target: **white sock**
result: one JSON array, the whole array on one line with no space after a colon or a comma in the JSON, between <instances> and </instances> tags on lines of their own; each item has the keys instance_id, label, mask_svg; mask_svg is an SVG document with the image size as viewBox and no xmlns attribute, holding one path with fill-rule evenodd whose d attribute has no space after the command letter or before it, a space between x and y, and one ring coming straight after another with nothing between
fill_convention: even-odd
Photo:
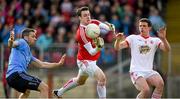
<instances>
[{"instance_id":1,"label":"white sock","mask_svg":"<svg viewBox=\"0 0 180 99\"><path fill-rule=\"evenodd\" d=\"M63 87L58 90L58 96L60 96L65 92L78 86L78 85L77 81L73 78L71 79L65 84L64 85Z\"/></svg>"},{"instance_id":2,"label":"white sock","mask_svg":"<svg viewBox=\"0 0 180 99\"><path fill-rule=\"evenodd\" d=\"M105 99L106 97L106 87L104 86L98 86L97 84L97 91L100 99Z\"/></svg>"},{"instance_id":3,"label":"white sock","mask_svg":"<svg viewBox=\"0 0 180 99\"><path fill-rule=\"evenodd\" d=\"M137 99L141 99L139 97L140 93L139 93L136 98Z\"/></svg>"},{"instance_id":4,"label":"white sock","mask_svg":"<svg viewBox=\"0 0 180 99\"><path fill-rule=\"evenodd\" d=\"M161 94L153 93L151 99L161 99Z\"/></svg>"}]
</instances>

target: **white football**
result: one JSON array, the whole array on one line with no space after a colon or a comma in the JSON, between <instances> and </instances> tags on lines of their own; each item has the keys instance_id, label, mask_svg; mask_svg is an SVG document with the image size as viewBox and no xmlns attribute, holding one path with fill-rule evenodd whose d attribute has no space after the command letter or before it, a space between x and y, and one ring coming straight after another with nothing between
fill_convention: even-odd
<instances>
[{"instance_id":1,"label":"white football","mask_svg":"<svg viewBox=\"0 0 180 99\"><path fill-rule=\"evenodd\" d=\"M98 25L91 23L87 25L86 29L86 33L87 37L91 38L94 39L92 38L97 38L100 34L100 29Z\"/></svg>"}]
</instances>

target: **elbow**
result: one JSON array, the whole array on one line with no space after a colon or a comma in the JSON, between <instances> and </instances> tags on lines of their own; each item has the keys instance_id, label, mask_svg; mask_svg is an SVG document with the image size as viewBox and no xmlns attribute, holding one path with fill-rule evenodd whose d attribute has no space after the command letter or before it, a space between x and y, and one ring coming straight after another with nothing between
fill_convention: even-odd
<instances>
[{"instance_id":1,"label":"elbow","mask_svg":"<svg viewBox=\"0 0 180 99\"><path fill-rule=\"evenodd\" d=\"M166 50L168 51L166 52L170 52L171 50L171 46L169 45Z\"/></svg>"},{"instance_id":2,"label":"elbow","mask_svg":"<svg viewBox=\"0 0 180 99\"><path fill-rule=\"evenodd\" d=\"M166 52L170 52L171 51L171 47L170 47L166 49Z\"/></svg>"},{"instance_id":3,"label":"elbow","mask_svg":"<svg viewBox=\"0 0 180 99\"><path fill-rule=\"evenodd\" d=\"M113 48L117 51L120 50L116 47Z\"/></svg>"},{"instance_id":4,"label":"elbow","mask_svg":"<svg viewBox=\"0 0 180 99\"><path fill-rule=\"evenodd\" d=\"M8 43L8 47L11 48L9 44Z\"/></svg>"},{"instance_id":5,"label":"elbow","mask_svg":"<svg viewBox=\"0 0 180 99\"><path fill-rule=\"evenodd\" d=\"M119 49L119 47L115 45L114 44L114 48L117 52Z\"/></svg>"},{"instance_id":6,"label":"elbow","mask_svg":"<svg viewBox=\"0 0 180 99\"><path fill-rule=\"evenodd\" d=\"M12 40L8 40L8 47L11 48L13 47L13 41Z\"/></svg>"},{"instance_id":7,"label":"elbow","mask_svg":"<svg viewBox=\"0 0 180 99\"><path fill-rule=\"evenodd\" d=\"M165 52L169 52L169 50L165 49L166 50L162 50Z\"/></svg>"},{"instance_id":8,"label":"elbow","mask_svg":"<svg viewBox=\"0 0 180 99\"><path fill-rule=\"evenodd\" d=\"M165 49L164 48L164 52L170 52L171 51L171 47L169 47Z\"/></svg>"},{"instance_id":9,"label":"elbow","mask_svg":"<svg viewBox=\"0 0 180 99\"><path fill-rule=\"evenodd\" d=\"M12 48L12 45L8 44L8 47L11 48Z\"/></svg>"},{"instance_id":10,"label":"elbow","mask_svg":"<svg viewBox=\"0 0 180 99\"><path fill-rule=\"evenodd\" d=\"M170 52L171 49L169 48L170 49L166 49L166 52Z\"/></svg>"}]
</instances>

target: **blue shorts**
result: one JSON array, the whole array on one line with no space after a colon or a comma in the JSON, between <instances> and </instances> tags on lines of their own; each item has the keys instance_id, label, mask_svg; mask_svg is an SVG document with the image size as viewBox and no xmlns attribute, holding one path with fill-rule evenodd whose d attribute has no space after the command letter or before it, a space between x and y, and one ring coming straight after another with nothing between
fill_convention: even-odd
<instances>
[{"instance_id":1,"label":"blue shorts","mask_svg":"<svg viewBox=\"0 0 180 99\"><path fill-rule=\"evenodd\" d=\"M38 87L41 82L41 80L37 78L27 74L28 73L22 72L15 72L13 73L6 78L7 82L8 82L9 86L15 89L20 92L25 93L25 92L27 89L32 90L38 90Z\"/></svg>"}]
</instances>

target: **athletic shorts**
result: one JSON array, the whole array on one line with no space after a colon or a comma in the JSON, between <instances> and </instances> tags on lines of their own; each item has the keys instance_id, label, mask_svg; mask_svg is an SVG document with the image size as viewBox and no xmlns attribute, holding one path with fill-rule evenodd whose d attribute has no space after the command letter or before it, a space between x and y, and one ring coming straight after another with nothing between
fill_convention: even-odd
<instances>
[{"instance_id":1,"label":"athletic shorts","mask_svg":"<svg viewBox=\"0 0 180 99\"><path fill-rule=\"evenodd\" d=\"M22 72L15 72L13 73L6 78L7 82L8 82L9 86L15 89L20 92L25 93L25 92L27 89L32 90L38 90L38 87L41 82L41 80L37 78L27 74L28 73Z\"/></svg>"},{"instance_id":2,"label":"athletic shorts","mask_svg":"<svg viewBox=\"0 0 180 99\"><path fill-rule=\"evenodd\" d=\"M136 81L139 77L142 77L146 79L153 75L161 75L156 71L152 70L150 71L138 71L130 72L130 76L131 80L133 83L134 85Z\"/></svg>"},{"instance_id":3,"label":"athletic shorts","mask_svg":"<svg viewBox=\"0 0 180 99\"><path fill-rule=\"evenodd\" d=\"M96 61L86 60L77 60L77 64L79 68L79 75L80 75L84 76L83 75L87 76L94 77L95 73L95 71L99 68L96 64Z\"/></svg>"}]
</instances>

